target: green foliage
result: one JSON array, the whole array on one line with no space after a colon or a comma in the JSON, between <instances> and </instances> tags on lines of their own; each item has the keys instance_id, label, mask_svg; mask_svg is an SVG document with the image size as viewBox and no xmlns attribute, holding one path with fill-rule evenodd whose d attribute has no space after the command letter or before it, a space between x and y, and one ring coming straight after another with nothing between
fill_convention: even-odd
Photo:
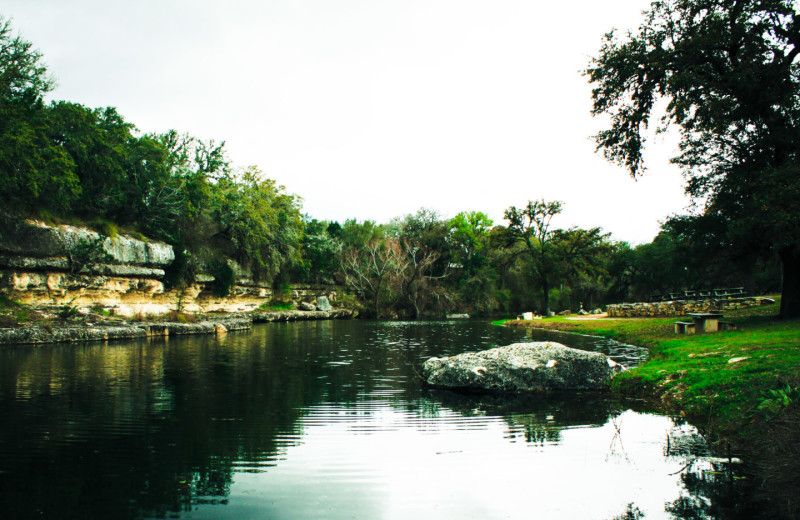
<instances>
[{"instance_id":1,"label":"green foliage","mask_svg":"<svg viewBox=\"0 0 800 520\"><path fill-rule=\"evenodd\" d=\"M80 239L65 251L69 264L71 273L76 274L89 265L94 264L108 263L113 261L113 257L106 252L103 246L106 237L100 236L92 240L84 239Z\"/></svg>"},{"instance_id":2,"label":"green foliage","mask_svg":"<svg viewBox=\"0 0 800 520\"><path fill-rule=\"evenodd\" d=\"M465 269L472 270L480 266L486 259L485 250L488 244L488 233L494 223L485 213L477 211L459 213L449 221L450 236L455 258Z\"/></svg>"},{"instance_id":3,"label":"green foliage","mask_svg":"<svg viewBox=\"0 0 800 520\"><path fill-rule=\"evenodd\" d=\"M716 235L730 255L751 261L778 252L783 266L783 318L800 316L800 230L795 224L800 217L800 170L796 167L800 156L800 60L796 37L797 17L796 2L789 0L666 0L653 3L640 29L620 41L610 32L599 53L586 72L593 85L593 114L610 115L610 127L596 135L598 146L609 160L622 164L635 176L644 171L645 132L662 98L668 101L660 126L676 125L681 131L680 154L673 161L682 167L687 178L686 192L703 200L705 216L714 219L719 228Z\"/></svg>"},{"instance_id":4,"label":"green foliage","mask_svg":"<svg viewBox=\"0 0 800 520\"><path fill-rule=\"evenodd\" d=\"M786 383L784 386L780 388L767 390L763 395L764 399L758 406L758 409L763 411L768 419L775 417L783 413L785 409L797 403L800 403L800 387L793 387Z\"/></svg>"},{"instance_id":5,"label":"green foliage","mask_svg":"<svg viewBox=\"0 0 800 520\"><path fill-rule=\"evenodd\" d=\"M333 235L329 230L331 224L313 219L306 218L303 236L301 243L301 251L300 260L296 263L292 272L292 278L298 282L330 284L336 283L336 276L339 265L339 255L342 250L342 243L337 237L339 229L338 224L334 228Z\"/></svg>"},{"instance_id":6,"label":"green foliage","mask_svg":"<svg viewBox=\"0 0 800 520\"><path fill-rule=\"evenodd\" d=\"M64 320L69 320L76 317L80 315L79 309L76 307L71 305L72 301L70 303L60 306L58 313L58 317Z\"/></svg>"},{"instance_id":7,"label":"green foliage","mask_svg":"<svg viewBox=\"0 0 800 520\"><path fill-rule=\"evenodd\" d=\"M271 311L279 311L292 310L293 306L291 302L289 302L278 300L274 300L261 304L259 307L260 310Z\"/></svg>"},{"instance_id":8,"label":"green foliage","mask_svg":"<svg viewBox=\"0 0 800 520\"><path fill-rule=\"evenodd\" d=\"M508 221L508 237L522 248L518 252L527 254L527 267L542 291L542 305L545 315L549 314L551 301L550 294L551 288L556 281L563 287L565 283L579 290L581 301L591 303L593 298L605 289L605 284L597 281L605 277L604 260L612 248L608 235L601 232L600 228L585 229L573 228L567 230L559 229L551 230L551 219L562 211L561 202L547 202L543 200L537 201L529 201L525 208L519 209L512 206L505 213L505 217ZM568 300L563 298L557 303L564 306Z\"/></svg>"},{"instance_id":9,"label":"green foliage","mask_svg":"<svg viewBox=\"0 0 800 520\"><path fill-rule=\"evenodd\" d=\"M42 99L54 86L42 62L42 55L18 35L14 35L9 20L0 17L0 203L7 208L26 210L41 207L62 211L68 208L80 191L72 160L64 149L50 139L48 114L44 107Z\"/></svg>"},{"instance_id":10,"label":"green foliage","mask_svg":"<svg viewBox=\"0 0 800 520\"><path fill-rule=\"evenodd\" d=\"M102 235L111 238L112 240L117 238L119 235L119 230L117 226L112 222L102 219L96 219L90 223L90 227L92 228Z\"/></svg>"},{"instance_id":11,"label":"green foliage","mask_svg":"<svg viewBox=\"0 0 800 520\"><path fill-rule=\"evenodd\" d=\"M216 235L218 246L242 265L252 268L257 276L268 281L274 280L283 269L288 268L300 260L300 243L302 238L303 224L297 197L283 192L283 187L277 186L273 180L265 179L256 168L251 167L242 172L239 179L223 178L218 181L212 193L212 215L219 228Z\"/></svg>"},{"instance_id":12,"label":"green foliage","mask_svg":"<svg viewBox=\"0 0 800 520\"><path fill-rule=\"evenodd\" d=\"M355 219L347 219L338 231L338 237L342 242L344 248L357 249L364 248L370 241L377 240L384 238L384 231L383 227L377 225L374 221L366 220L360 223Z\"/></svg>"},{"instance_id":13,"label":"green foliage","mask_svg":"<svg viewBox=\"0 0 800 520\"><path fill-rule=\"evenodd\" d=\"M14 327L26 322L30 319L28 308L19 303L12 300L5 295L0 293L0 327Z\"/></svg>"},{"instance_id":14,"label":"green foliage","mask_svg":"<svg viewBox=\"0 0 800 520\"><path fill-rule=\"evenodd\" d=\"M214 277L213 292L218 297L224 297L229 295L235 283L235 274L231 266L225 260L217 260L210 263L209 270Z\"/></svg>"},{"instance_id":15,"label":"green foliage","mask_svg":"<svg viewBox=\"0 0 800 520\"><path fill-rule=\"evenodd\" d=\"M184 289L195 282L199 269L198 263L195 255L194 255L181 245L177 244L173 248L175 256L174 261L165 269L165 286L169 289L177 288Z\"/></svg>"}]
</instances>

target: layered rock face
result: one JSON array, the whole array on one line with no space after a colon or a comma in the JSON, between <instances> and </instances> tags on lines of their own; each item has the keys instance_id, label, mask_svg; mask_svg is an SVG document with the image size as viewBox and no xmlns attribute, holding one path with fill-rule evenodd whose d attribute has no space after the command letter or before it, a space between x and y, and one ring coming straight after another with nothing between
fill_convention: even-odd
<instances>
[{"instance_id":1,"label":"layered rock face","mask_svg":"<svg viewBox=\"0 0 800 520\"><path fill-rule=\"evenodd\" d=\"M445 358L430 358L423 366L423 379L431 386L461 390L514 392L544 392L554 390L601 390L606 388L614 375L625 368L601 353L576 350L555 342L537 342L533 343L519 343L474 353L467 353Z\"/></svg>"},{"instance_id":2,"label":"layered rock face","mask_svg":"<svg viewBox=\"0 0 800 520\"><path fill-rule=\"evenodd\" d=\"M123 316L163 314L179 308L188 312L249 312L275 297L271 286L253 281L252 274L235 264L236 284L225 298L216 297L212 290L213 276L200 275L197 282L181 290L167 290L164 283L166 271L175 258L174 249L168 244L121 235L112 239L89 229L65 225L51 225L33 220L24 220L6 215L0 211L0 292L21 303L43 305L99 306ZM334 301L340 288L330 286L293 287L280 297L289 301L315 301L322 296Z\"/></svg>"}]
</instances>

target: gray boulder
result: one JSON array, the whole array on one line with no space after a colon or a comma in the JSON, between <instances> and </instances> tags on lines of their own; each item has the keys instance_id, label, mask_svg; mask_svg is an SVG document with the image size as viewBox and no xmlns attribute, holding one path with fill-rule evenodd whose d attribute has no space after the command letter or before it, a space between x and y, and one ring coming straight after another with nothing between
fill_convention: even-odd
<instances>
[{"instance_id":1,"label":"gray boulder","mask_svg":"<svg viewBox=\"0 0 800 520\"><path fill-rule=\"evenodd\" d=\"M327 312L333 310L329 300L326 296L319 296L317 299L317 310Z\"/></svg>"},{"instance_id":2,"label":"gray boulder","mask_svg":"<svg viewBox=\"0 0 800 520\"><path fill-rule=\"evenodd\" d=\"M468 353L446 358L432 358L424 363L422 375L427 384L436 387L465 390L516 392L545 392L551 390L599 390L607 388L610 379L625 368L601 353L576 350L554 342L537 342L533 343L519 343L474 353Z\"/></svg>"},{"instance_id":3,"label":"gray boulder","mask_svg":"<svg viewBox=\"0 0 800 520\"><path fill-rule=\"evenodd\" d=\"M301 302L299 305L300 310L307 311L315 311L317 310L316 306L308 302Z\"/></svg>"}]
</instances>

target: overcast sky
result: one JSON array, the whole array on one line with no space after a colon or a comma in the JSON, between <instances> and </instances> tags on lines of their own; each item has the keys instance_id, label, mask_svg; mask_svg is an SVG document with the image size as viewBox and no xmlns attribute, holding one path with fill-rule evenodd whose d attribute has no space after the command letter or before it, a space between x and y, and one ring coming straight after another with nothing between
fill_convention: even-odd
<instances>
[{"instance_id":1,"label":"overcast sky","mask_svg":"<svg viewBox=\"0 0 800 520\"><path fill-rule=\"evenodd\" d=\"M304 199L303 211L320 220L369 219L382 222L427 206L448 218L463 210L481 210L501 224L505 208L539 198L564 201L564 213L553 222L558 227L601 227L619 241L647 242L657 233L659 221L686 208L681 172L667 162L674 150L668 139L656 144L647 157L648 175L636 181L595 153L591 137L604 123L590 116L590 87L581 74L609 29L635 29L650 0L546 2L521 0L0 0L0 15L12 18L15 29L40 50L59 87L50 96L93 106L114 106L143 132L160 132L173 128L206 140L225 141L234 165L257 165L270 177Z\"/></svg>"}]
</instances>

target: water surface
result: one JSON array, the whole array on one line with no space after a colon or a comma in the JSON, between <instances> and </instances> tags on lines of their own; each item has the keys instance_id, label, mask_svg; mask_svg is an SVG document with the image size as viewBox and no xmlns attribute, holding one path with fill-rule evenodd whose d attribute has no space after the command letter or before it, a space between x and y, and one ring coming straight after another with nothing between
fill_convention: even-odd
<instances>
[{"instance_id":1,"label":"water surface","mask_svg":"<svg viewBox=\"0 0 800 520\"><path fill-rule=\"evenodd\" d=\"M469 396L421 388L416 373L424 359L536 339L557 340L580 348L599 349L628 364L641 360L642 351L596 338L522 332L474 321L406 322L327 321L260 325L247 333L76 345L8 348L0 352L0 518L111 518L272 519L321 518L399 519L454 518L736 518L743 506L735 466L715 457L692 425L642 409L642 404L588 394L529 397Z\"/></svg>"}]
</instances>

